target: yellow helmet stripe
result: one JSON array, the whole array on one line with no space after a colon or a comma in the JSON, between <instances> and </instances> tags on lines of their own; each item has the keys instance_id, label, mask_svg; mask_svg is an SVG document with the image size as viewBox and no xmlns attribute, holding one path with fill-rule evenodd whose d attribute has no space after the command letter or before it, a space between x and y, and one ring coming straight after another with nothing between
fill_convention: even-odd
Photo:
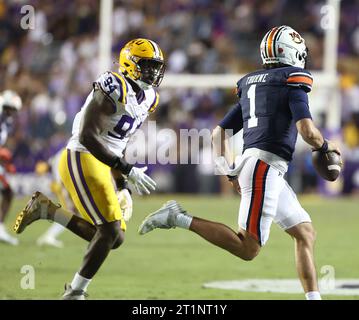
<instances>
[{"instance_id":1,"label":"yellow helmet stripe","mask_svg":"<svg viewBox=\"0 0 359 320\"><path fill-rule=\"evenodd\" d=\"M112 74L114 74L116 79L121 83L121 94L119 99L121 103L125 104L126 103L127 91L127 85L125 81L122 76L115 72L112 72Z\"/></svg>"},{"instance_id":2,"label":"yellow helmet stripe","mask_svg":"<svg viewBox=\"0 0 359 320\"><path fill-rule=\"evenodd\" d=\"M155 100L154 101L150 107L148 111L151 113L154 112L154 111L156 108L159 102L159 94L156 92Z\"/></svg>"}]
</instances>

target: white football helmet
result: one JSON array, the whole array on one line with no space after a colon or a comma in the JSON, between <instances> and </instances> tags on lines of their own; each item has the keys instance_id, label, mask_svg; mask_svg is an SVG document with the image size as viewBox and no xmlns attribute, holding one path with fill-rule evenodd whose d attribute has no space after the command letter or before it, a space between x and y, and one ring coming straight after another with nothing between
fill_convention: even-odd
<instances>
[{"instance_id":1,"label":"white football helmet","mask_svg":"<svg viewBox=\"0 0 359 320\"><path fill-rule=\"evenodd\" d=\"M297 67L305 68L306 59L308 54L307 48L305 44L305 41L295 30L288 26L282 25L284 26L275 27L268 31L261 42L260 49L263 65L273 64L280 63Z\"/></svg>"},{"instance_id":2,"label":"white football helmet","mask_svg":"<svg viewBox=\"0 0 359 320\"><path fill-rule=\"evenodd\" d=\"M17 110L18 112L22 107L22 101L19 95L15 92L11 90L6 90L0 94L0 112L2 112L4 106L8 106L9 107Z\"/></svg>"}]
</instances>

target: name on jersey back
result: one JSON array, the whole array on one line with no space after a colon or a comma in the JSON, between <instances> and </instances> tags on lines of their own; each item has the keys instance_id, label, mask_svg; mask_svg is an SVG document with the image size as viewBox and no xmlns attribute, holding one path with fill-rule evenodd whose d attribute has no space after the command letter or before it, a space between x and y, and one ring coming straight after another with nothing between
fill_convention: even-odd
<instances>
[{"instance_id":1,"label":"name on jersey back","mask_svg":"<svg viewBox=\"0 0 359 320\"><path fill-rule=\"evenodd\" d=\"M266 74L260 74L252 76L249 76L246 80L246 85L248 85L254 83L262 82L266 82L266 79L268 75L268 73L264 73Z\"/></svg>"}]
</instances>

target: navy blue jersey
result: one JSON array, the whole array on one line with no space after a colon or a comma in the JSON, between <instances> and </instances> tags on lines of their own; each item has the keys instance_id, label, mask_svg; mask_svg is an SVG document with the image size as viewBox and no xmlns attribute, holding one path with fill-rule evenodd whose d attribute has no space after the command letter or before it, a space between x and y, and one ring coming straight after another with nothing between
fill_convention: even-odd
<instances>
[{"instance_id":1,"label":"navy blue jersey","mask_svg":"<svg viewBox=\"0 0 359 320\"><path fill-rule=\"evenodd\" d=\"M257 71L249 74L240 79L237 84L239 101L236 107L229 112L219 125L224 129L232 129L235 133L243 128L244 150L250 148L256 148L274 153L288 161L292 160L292 155L294 151L297 135L296 122L304 118L311 118L308 103L307 93L311 91L313 81L311 75L307 70L295 67L284 67Z\"/></svg>"}]
</instances>

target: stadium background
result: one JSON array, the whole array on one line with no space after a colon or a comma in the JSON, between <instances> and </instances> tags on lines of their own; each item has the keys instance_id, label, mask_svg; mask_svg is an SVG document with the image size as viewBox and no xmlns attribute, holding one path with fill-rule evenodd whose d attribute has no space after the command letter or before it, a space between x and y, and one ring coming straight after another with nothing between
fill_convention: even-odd
<instances>
[{"instance_id":1,"label":"stadium background","mask_svg":"<svg viewBox=\"0 0 359 320\"><path fill-rule=\"evenodd\" d=\"M197 165L154 165L149 169L159 185L159 191L148 197L134 196L134 214L127 231L125 245L111 254L91 286L89 293L93 299L303 299L303 294L240 292L233 290L203 289L203 284L210 281L229 279L296 279L292 244L289 237L273 225L269 244L253 262L246 263L206 243L196 235L179 230L154 232L142 239L135 230L144 217L171 197L181 202L188 211L204 218L222 222L235 229L239 199L218 176L212 176L212 167ZM30 194L38 188L49 195L49 176L40 176L33 172L37 163L46 160L65 145L71 131L72 121L88 94L92 82L99 74L99 0L61 0L57 1L27 0L0 1L0 90L13 89L23 98L23 110L19 113L14 133L10 136L7 145L13 153L17 174L8 176L17 196L6 223L10 230L16 214L25 204ZM325 63L325 20L322 10L327 1L303 0L225 0L221 1L195 0L148 1L142 0L114 1L112 31L112 60L116 61L121 46L134 37L149 37L161 45L168 63L164 82L173 75L179 79L183 74L220 75L242 74L260 68L259 42L268 29L279 24L289 24L304 36L310 49L309 70L319 74ZM328 185L318 178L311 165L309 149L300 144L288 175L291 184L299 194L302 205L310 213L317 231L316 260L319 278L323 280L327 266L332 267L337 278L358 279L357 228L359 222L357 193L359 184L359 1L341 0L338 49L337 86L328 89L338 91L341 109L334 132L327 124L325 109L329 108L330 96L326 87L326 78L314 77L314 88L325 88L321 94L311 93L310 100L316 123L327 135L339 139L345 161L344 171L339 182ZM36 239L50 226L45 220L35 224L19 237L20 245L16 247L0 244L0 299L59 299L64 282L69 281L80 262L86 244L68 231L61 236L66 248L36 247ZM216 88L221 82L208 84L209 88L160 88L161 102L153 117L159 128L213 128L236 100L233 88ZM32 31L20 28L22 7L27 4L32 5L36 13L36 27ZM32 266L36 272L36 290L23 290L23 266ZM349 296L323 295L325 299L358 299L358 293ZM321 193L338 197L323 198Z\"/></svg>"},{"instance_id":2,"label":"stadium background","mask_svg":"<svg viewBox=\"0 0 359 320\"><path fill-rule=\"evenodd\" d=\"M91 87L91 83L100 74L98 67L99 2L94 0L62 1L55 2L43 1L0 1L1 40L0 45L0 68L1 72L0 89L10 88L18 92L23 99L24 107L18 118L18 125L8 144L14 155L14 161L19 173L32 173L38 160L46 160L65 144L70 134L73 119L83 103ZM323 45L324 37L322 8L325 1L238 1L234 0L220 1L199 0L149 1L114 1L112 33L112 57L115 62L121 47L130 39L137 37L148 37L158 42L164 51L167 63L167 75L184 73L213 74L245 73L261 67L258 45L265 32L274 25L288 24L305 36L310 52L309 69L315 72L323 69ZM359 2L347 0L341 3L340 19L338 77L342 109L339 134L346 162L342 181L335 188L336 192L352 193L359 187L359 84L358 80L359 68ZM159 108L151 119L156 121L159 127L178 128L213 128L236 100L233 89L202 89L185 88L176 90L160 89L161 99ZM212 177L211 168L196 165L166 166L151 166L152 174L159 180L159 192L173 192L206 193L229 192L217 177ZM311 192L321 186L311 164L309 150L305 149L297 154L288 176L297 192ZM32 31L19 28L21 16L19 12L23 4L33 5L36 13L36 26ZM27 193L33 190L21 189L18 182L24 179L23 175L11 178L19 193ZM325 130L324 114L318 113L315 122ZM31 186L38 179L30 174L25 176Z\"/></svg>"}]
</instances>

